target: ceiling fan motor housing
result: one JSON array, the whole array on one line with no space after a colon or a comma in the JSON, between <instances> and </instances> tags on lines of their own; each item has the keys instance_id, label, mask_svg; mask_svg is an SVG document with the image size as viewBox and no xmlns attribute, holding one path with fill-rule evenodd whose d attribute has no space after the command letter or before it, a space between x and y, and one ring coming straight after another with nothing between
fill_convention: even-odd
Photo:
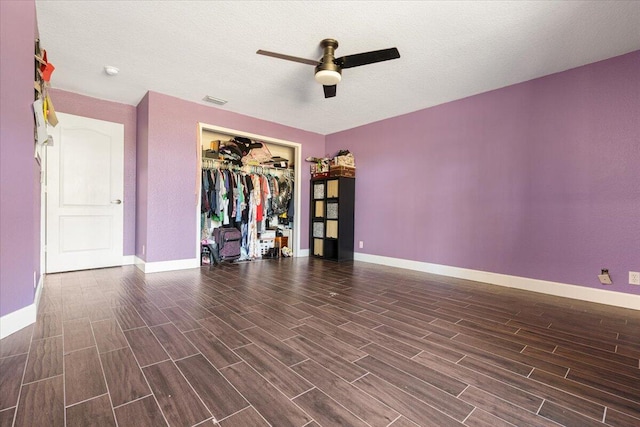
<instances>
[{"instance_id":1,"label":"ceiling fan motor housing","mask_svg":"<svg viewBox=\"0 0 640 427\"><path fill-rule=\"evenodd\" d=\"M324 53L319 65L316 66L315 71L315 77L316 81L326 86L331 86L340 82L341 78L341 67L335 63L335 51L338 47L338 42L333 39L323 39L320 46L324 49Z\"/></svg>"}]
</instances>

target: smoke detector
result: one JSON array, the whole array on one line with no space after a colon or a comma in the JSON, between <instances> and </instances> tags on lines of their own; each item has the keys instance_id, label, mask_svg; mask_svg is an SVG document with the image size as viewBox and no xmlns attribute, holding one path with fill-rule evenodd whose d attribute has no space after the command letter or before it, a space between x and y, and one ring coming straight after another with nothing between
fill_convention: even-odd
<instances>
[{"instance_id":1,"label":"smoke detector","mask_svg":"<svg viewBox=\"0 0 640 427\"><path fill-rule=\"evenodd\" d=\"M104 69L105 73L110 76L115 76L119 73L119 69L117 67L111 66L105 66Z\"/></svg>"}]
</instances>

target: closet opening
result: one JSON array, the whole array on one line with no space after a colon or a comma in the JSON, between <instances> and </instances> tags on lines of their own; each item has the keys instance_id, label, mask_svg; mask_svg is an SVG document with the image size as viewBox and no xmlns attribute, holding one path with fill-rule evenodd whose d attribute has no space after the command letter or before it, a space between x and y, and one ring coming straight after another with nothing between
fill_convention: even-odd
<instances>
[{"instance_id":1,"label":"closet opening","mask_svg":"<svg viewBox=\"0 0 640 427\"><path fill-rule=\"evenodd\" d=\"M196 219L197 238L196 247L202 265L213 264L213 255L209 249L215 250L218 257L216 244L212 249L206 242L214 242L213 230L220 227L238 229L241 233L239 262L287 256L300 256L301 156L301 144L294 142L203 123L198 123L197 151L198 179ZM220 195L220 183L225 183L224 189ZM218 183L215 193L210 187Z\"/></svg>"}]
</instances>

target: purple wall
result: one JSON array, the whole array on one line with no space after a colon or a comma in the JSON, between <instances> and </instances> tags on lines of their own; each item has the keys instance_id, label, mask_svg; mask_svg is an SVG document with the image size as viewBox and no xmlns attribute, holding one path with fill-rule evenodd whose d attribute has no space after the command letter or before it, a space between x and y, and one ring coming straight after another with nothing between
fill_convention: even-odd
<instances>
[{"instance_id":1,"label":"purple wall","mask_svg":"<svg viewBox=\"0 0 640 427\"><path fill-rule=\"evenodd\" d=\"M33 100L34 52L34 30L36 26L35 1L6 1L0 2L0 166L0 317L30 305L34 302L33 273L39 278L40 216L40 201L39 168L34 159L33 114L31 104Z\"/></svg>"},{"instance_id":2,"label":"purple wall","mask_svg":"<svg viewBox=\"0 0 640 427\"><path fill-rule=\"evenodd\" d=\"M148 129L147 140L138 143L148 146L146 170L138 162L138 178L146 177L147 193L138 192L138 205L146 204L146 215L140 216L138 224L140 238L136 244L136 256L141 257L142 244L146 244L147 251L145 260L151 262L194 258L196 237L195 220L197 199L196 194L199 165L197 165L197 126L199 122L290 141L302 144L302 157L323 155L324 151L324 136L317 134L191 102L150 91L139 107L139 135L142 131L140 112L145 109L148 113ZM303 171L302 194L302 211L298 216L301 220L301 248L308 248L308 204L306 200L309 190L308 174ZM297 167L307 168L305 162Z\"/></svg>"},{"instance_id":3,"label":"purple wall","mask_svg":"<svg viewBox=\"0 0 640 427\"><path fill-rule=\"evenodd\" d=\"M133 255L135 251L136 189L136 108L129 105L102 100L62 90L51 90L51 95L56 111L101 120L124 124L124 241L124 255Z\"/></svg>"},{"instance_id":4,"label":"purple wall","mask_svg":"<svg viewBox=\"0 0 640 427\"><path fill-rule=\"evenodd\" d=\"M640 55L639 51L597 63L327 136L326 144L329 154L345 147L355 153L357 169L355 241L364 241L364 253L601 288L596 276L603 267L609 268L614 282L607 290L640 294L640 287L628 285L628 270L640 271Z\"/></svg>"}]
</instances>

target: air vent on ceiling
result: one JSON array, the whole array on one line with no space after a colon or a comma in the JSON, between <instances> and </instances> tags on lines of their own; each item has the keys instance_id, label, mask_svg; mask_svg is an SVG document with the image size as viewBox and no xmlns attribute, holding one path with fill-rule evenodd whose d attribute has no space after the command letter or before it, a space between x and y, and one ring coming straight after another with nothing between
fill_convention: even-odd
<instances>
[{"instance_id":1,"label":"air vent on ceiling","mask_svg":"<svg viewBox=\"0 0 640 427\"><path fill-rule=\"evenodd\" d=\"M229 101L222 99L207 95L202 99L207 102L219 105L223 105L227 103Z\"/></svg>"}]
</instances>

